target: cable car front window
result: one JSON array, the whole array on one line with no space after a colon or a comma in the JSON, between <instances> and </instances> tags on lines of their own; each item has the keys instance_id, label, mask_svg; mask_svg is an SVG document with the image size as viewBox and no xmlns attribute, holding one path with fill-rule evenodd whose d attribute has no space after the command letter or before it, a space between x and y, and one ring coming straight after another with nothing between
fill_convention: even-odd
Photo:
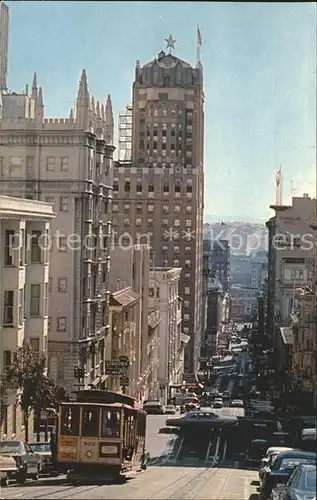
<instances>
[{"instance_id":1,"label":"cable car front window","mask_svg":"<svg viewBox=\"0 0 317 500\"><path fill-rule=\"evenodd\" d=\"M70 406L68 407L62 407L61 416L61 435L78 436L79 434L79 422L80 408L76 406Z\"/></svg>"},{"instance_id":2,"label":"cable car front window","mask_svg":"<svg viewBox=\"0 0 317 500\"><path fill-rule=\"evenodd\" d=\"M105 408L103 408L102 413L102 420L101 437L111 437L120 438L121 411Z\"/></svg>"},{"instance_id":3,"label":"cable car front window","mask_svg":"<svg viewBox=\"0 0 317 500\"><path fill-rule=\"evenodd\" d=\"M81 437L99 437L99 407L84 407L82 410L82 422Z\"/></svg>"}]
</instances>

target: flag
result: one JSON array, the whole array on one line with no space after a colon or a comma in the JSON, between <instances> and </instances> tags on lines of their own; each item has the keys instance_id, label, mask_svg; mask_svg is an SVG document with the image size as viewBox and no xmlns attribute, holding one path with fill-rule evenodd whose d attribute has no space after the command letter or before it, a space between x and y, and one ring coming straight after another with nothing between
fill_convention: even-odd
<instances>
[{"instance_id":1,"label":"flag","mask_svg":"<svg viewBox=\"0 0 317 500\"><path fill-rule=\"evenodd\" d=\"M277 171L276 176L276 185L279 186L281 182L281 168Z\"/></svg>"},{"instance_id":2,"label":"flag","mask_svg":"<svg viewBox=\"0 0 317 500\"><path fill-rule=\"evenodd\" d=\"M202 38L201 33L198 26L197 27L197 44L200 46L202 46Z\"/></svg>"}]
</instances>

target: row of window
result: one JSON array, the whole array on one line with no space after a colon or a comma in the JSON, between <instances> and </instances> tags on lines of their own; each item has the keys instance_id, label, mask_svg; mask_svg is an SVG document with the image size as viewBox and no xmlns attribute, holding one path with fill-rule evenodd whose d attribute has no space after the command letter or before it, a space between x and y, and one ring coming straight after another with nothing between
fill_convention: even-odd
<instances>
[{"instance_id":1,"label":"row of window","mask_svg":"<svg viewBox=\"0 0 317 500\"><path fill-rule=\"evenodd\" d=\"M172 226L177 227L177 228L181 227L181 220L179 219L174 219ZM129 218L124 218L122 223L126 226L129 226L133 221ZM192 227L192 220L186 218L185 223L185 227L188 228ZM136 218L135 220L136 226L142 226L142 219L140 218ZM162 225L165 226L169 226L171 225L168 219L163 219L162 221ZM148 226L153 226L154 224L154 219L148 219L147 222ZM116 226L117 224L116 220L113 220L113 225Z\"/></svg>"},{"instance_id":2,"label":"row of window","mask_svg":"<svg viewBox=\"0 0 317 500\"><path fill-rule=\"evenodd\" d=\"M68 212L69 208L69 201L68 197L61 196L59 199L59 211L62 212ZM44 198L47 203L51 203L53 206L55 203L55 197L53 196L48 196ZM55 206L54 209L55 211Z\"/></svg>"},{"instance_id":3,"label":"row of window","mask_svg":"<svg viewBox=\"0 0 317 500\"><path fill-rule=\"evenodd\" d=\"M20 289L18 293L18 301L15 297L14 290L4 290L3 313L3 326L8 327L13 327L15 323L14 310L15 302L18 302L19 311L18 312L18 324L22 326L27 308L25 302L25 285L24 288ZM42 296L40 284L30 284L30 290L29 305L28 310L30 318L35 317L41 317L41 304ZM44 286L44 316L47 316L48 310L48 287L46 283Z\"/></svg>"},{"instance_id":4,"label":"row of window","mask_svg":"<svg viewBox=\"0 0 317 500\"><path fill-rule=\"evenodd\" d=\"M131 182L129 181L125 181L124 186L124 192L131 192ZM164 184L163 187L163 195L168 195L170 192L170 188L169 184ZM142 183L137 183L136 186L136 193L143 193L143 187ZM174 186L174 192L177 193L182 193L182 187L179 183ZM118 180L114 180L113 185L113 190L116 192L120 191L119 190L119 184ZM154 193L155 189L153 184L149 184L148 187L148 193ZM186 193L192 193L192 186L193 185L189 184L186 187Z\"/></svg>"},{"instance_id":5,"label":"row of window","mask_svg":"<svg viewBox=\"0 0 317 500\"><path fill-rule=\"evenodd\" d=\"M50 156L46 158L46 167L47 171L55 171L56 168L61 171L69 171L69 157L63 157L57 158Z\"/></svg>"},{"instance_id":6,"label":"row of window","mask_svg":"<svg viewBox=\"0 0 317 500\"><path fill-rule=\"evenodd\" d=\"M57 291L61 293L66 293L67 291L68 286L68 282L67 278L62 277L57 279ZM48 289L49 293L52 293L53 291L53 281L51 277L50 276L48 283Z\"/></svg>"},{"instance_id":7,"label":"row of window","mask_svg":"<svg viewBox=\"0 0 317 500\"><path fill-rule=\"evenodd\" d=\"M3 178L9 177L10 178L17 178L21 177L24 169L24 163L25 161L26 177L31 178L36 176L35 168L35 164L36 158L33 156L21 157L13 156L9 157L8 161L8 165L6 165L6 157L0 156L0 177ZM62 172L69 172L69 157L62 157L56 158L50 156L46 158L46 171L54 171L57 169Z\"/></svg>"},{"instance_id":8,"label":"row of window","mask_svg":"<svg viewBox=\"0 0 317 500\"><path fill-rule=\"evenodd\" d=\"M170 208L175 213L180 213L181 211L181 206L179 205L175 205L171 207L167 205L163 205L162 209L164 214L166 214L170 212ZM132 208L134 206L129 203L125 203L123 206L123 211L129 213L130 213ZM114 203L112 207L112 212L116 213L119 212L121 207L116 203ZM143 205L136 205L135 208L136 213L142 214L143 212ZM191 214L192 212L192 207L191 205L187 205L185 209L186 213ZM148 212L153 212L154 210L154 206L152 205L148 205Z\"/></svg>"}]
</instances>

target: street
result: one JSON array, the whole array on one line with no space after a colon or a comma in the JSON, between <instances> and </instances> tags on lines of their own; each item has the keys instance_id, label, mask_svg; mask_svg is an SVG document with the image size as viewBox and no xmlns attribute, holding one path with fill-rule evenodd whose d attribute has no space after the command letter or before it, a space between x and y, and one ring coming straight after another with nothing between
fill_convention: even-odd
<instances>
[{"instance_id":1,"label":"street","mask_svg":"<svg viewBox=\"0 0 317 500\"><path fill-rule=\"evenodd\" d=\"M150 453L152 465L145 472L129 475L123 484L82 485L74 486L67 484L65 476L55 478L41 479L37 482L29 481L24 485L11 484L8 488L2 488L1 498L6 499L108 499L128 499L179 500L183 499L208 500L258 500L255 483L258 478L257 472L237 468L237 464L227 464L222 467L207 467L168 465L166 458L170 449L171 436L158 433L159 428L165 425L166 416L149 416L148 420L147 439L147 448Z\"/></svg>"}]
</instances>

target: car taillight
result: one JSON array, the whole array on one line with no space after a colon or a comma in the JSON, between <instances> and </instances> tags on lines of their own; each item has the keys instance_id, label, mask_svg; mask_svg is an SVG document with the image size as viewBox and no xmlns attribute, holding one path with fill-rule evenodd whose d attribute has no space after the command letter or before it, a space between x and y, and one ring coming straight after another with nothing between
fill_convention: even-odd
<instances>
[{"instance_id":1,"label":"car taillight","mask_svg":"<svg viewBox=\"0 0 317 500\"><path fill-rule=\"evenodd\" d=\"M22 458L19 456L15 456L14 458L16 462L17 467L18 467L22 466L23 462L22 463Z\"/></svg>"}]
</instances>

